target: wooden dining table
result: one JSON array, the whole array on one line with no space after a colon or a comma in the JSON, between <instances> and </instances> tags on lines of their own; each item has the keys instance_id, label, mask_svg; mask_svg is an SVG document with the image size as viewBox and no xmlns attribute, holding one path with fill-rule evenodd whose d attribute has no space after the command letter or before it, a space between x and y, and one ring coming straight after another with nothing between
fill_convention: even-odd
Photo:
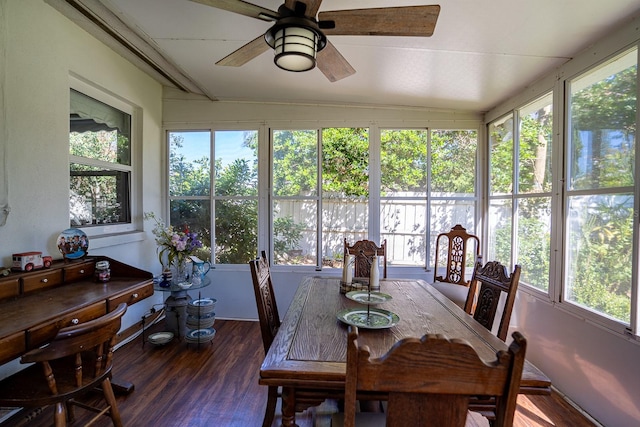
<instances>
[{"instance_id":1,"label":"wooden dining table","mask_svg":"<svg viewBox=\"0 0 640 427\"><path fill-rule=\"evenodd\" d=\"M338 313L346 309L366 308L366 306L341 294L339 278L310 276L303 279L283 320L280 328L261 366L259 384L282 387L282 427L295 427L295 413L320 404L326 399L339 398L344 391L346 372L346 350L348 326L343 319L338 319ZM381 292L392 298L374 307L394 313L400 318L395 325L378 329L360 328L359 343L370 347L373 358L382 356L399 340L405 337L420 337L426 334L441 334L449 338L463 339L471 345L483 360L494 361L498 350L507 350L507 344L499 339L425 281L401 279L385 279L380 281ZM528 360L525 365L520 388L520 394L550 394L551 381Z\"/></svg>"}]
</instances>

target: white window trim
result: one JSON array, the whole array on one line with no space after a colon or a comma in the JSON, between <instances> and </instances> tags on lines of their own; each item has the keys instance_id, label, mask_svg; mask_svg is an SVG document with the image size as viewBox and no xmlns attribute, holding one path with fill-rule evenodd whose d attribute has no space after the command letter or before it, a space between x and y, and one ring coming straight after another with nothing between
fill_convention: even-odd
<instances>
[{"instance_id":1,"label":"white window trim","mask_svg":"<svg viewBox=\"0 0 640 427\"><path fill-rule=\"evenodd\" d=\"M131 168L130 193L131 223L85 227L78 227L91 238L91 248L98 248L139 241L145 239L142 232L141 183L142 117L142 109L134 104L104 88L98 86L79 76L72 73L69 77L69 88L75 90L122 111L130 115L132 120L131 127ZM71 155L70 161L74 160Z\"/></svg>"}]
</instances>

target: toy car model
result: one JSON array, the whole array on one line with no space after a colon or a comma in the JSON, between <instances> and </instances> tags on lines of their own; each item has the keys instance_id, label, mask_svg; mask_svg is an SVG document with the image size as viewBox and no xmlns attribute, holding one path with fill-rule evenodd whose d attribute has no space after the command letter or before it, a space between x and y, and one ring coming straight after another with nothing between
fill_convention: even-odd
<instances>
[{"instance_id":1,"label":"toy car model","mask_svg":"<svg viewBox=\"0 0 640 427\"><path fill-rule=\"evenodd\" d=\"M14 271L28 271L45 267L47 268L51 266L53 260L51 256L42 256L42 252L27 252L14 254L12 255L13 263L11 269Z\"/></svg>"}]
</instances>

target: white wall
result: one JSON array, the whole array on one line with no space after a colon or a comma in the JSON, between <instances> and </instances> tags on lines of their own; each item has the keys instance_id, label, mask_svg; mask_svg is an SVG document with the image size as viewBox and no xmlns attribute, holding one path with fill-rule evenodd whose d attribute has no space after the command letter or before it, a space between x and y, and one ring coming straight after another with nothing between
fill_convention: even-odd
<instances>
[{"instance_id":1,"label":"white wall","mask_svg":"<svg viewBox=\"0 0 640 427\"><path fill-rule=\"evenodd\" d=\"M0 0L0 43L5 57L0 59L0 75L4 99L3 130L0 134L0 146L5 146L10 212L5 225L0 227L0 265L10 266L12 253L38 250L59 260L61 256L56 246L56 239L60 232L69 227L69 152L68 143L69 121L69 93L70 75L74 74L141 109L143 122L141 155L142 193L140 206L145 210L159 211L161 206L162 159L161 142L162 88L160 84L89 35L41 0ZM150 233L138 233L134 236L90 240L89 254L107 255L113 258L156 273L155 244ZM161 296L154 296L131 307L122 323L127 326L138 320L152 302L161 302Z\"/></svg>"},{"instance_id":2,"label":"white wall","mask_svg":"<svg viewBox=\"0 0 640 427\"><path fill-rule=\"evenodd\" d=\"M604 426L613 427L640 426L640 370L637 365L640 360L640 345L624 337L616 335L563 310L557 305L553 305L523 292L519 292L515 308L515 320L512 320L512 328L521 331L527 338L530 344L527 350L527 357L548 376L552 379L553 384Z\"/></svg>"}]
</instances>

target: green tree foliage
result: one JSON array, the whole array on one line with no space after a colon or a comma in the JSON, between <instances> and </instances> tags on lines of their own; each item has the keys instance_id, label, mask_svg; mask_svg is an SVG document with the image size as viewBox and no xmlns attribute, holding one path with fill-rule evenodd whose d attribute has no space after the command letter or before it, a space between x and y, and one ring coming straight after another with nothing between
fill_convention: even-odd
<instances>
[{"instance_id":1,"label":"green tree foliage","mask_svg":"<svg viewBox=\"0 0 640 427\"><path fill-rule=\"evenodd\" d=\"M551 109L541 108L520 119L520 142L518 156L519 165L518 178L518 189L520 193L531 193L550 192L552 183L551 168L552 120Z\"/></svg>"},{"instance_id":2,"label":"green tree foliage","mask_svg":"<svg viewBox=\"0 0 640 427\"><path fill-rule=\"evenodd\" d=\"M359 197L368 198L369 192L369 140L368 129L362 128L327 128L322 130L322 191L325 196L338 195L342 197Z\"/></svg>"},{"instance_id":3,"label":"green tree foliage","mask_svg":"<svg viewBox=\"0 0 640 427\"><path fill-rule=\"evenodd\" d=\"M580 229L571 234L570 249L573 253L572 269L574 276L569 288L569 299L585 306L626 322L630 322L632 246L633 217L632 212L632 195L621 195L616 197L598 196L593 197Z\"/></svg>"},{"instance_id":4,"label":"green tree foliage","mask_svg":"<svg viewBox=\"0 0 640 427\"><path fill-rule=\"evenodd\" d=\"M637 64L599 81L573 94L571 101L571 112L573 140L572 167L572 183L575 188L587 189L625 187L634 187L635 175L634 167L636 123ZM633 196L624 194L614 196L602 195L588 198L584 219L579 233L574 233L571 244L580 249L575 254L575 266L570 298L581 304L626 322L630 322L631 298L631 280L633 221ZM592 168L587 171L580 170L580 152L585 144L582 140L582 135L589 135L593 162ZM611 131L621 133L618 139Z\"/></svg>"},{"instance_id":5,"label":"green tree foliage","mask_svg":"<svg viewBox=\"0 0 640 427\"><path fill-rule=\"evenodd\" d=\"M189 162L181 152L185 140L180 134L171 134L169 164L169 193L171 197L199 196L208 195L210 191L209 159L206 155L194 162ZM198 237L202 240L203 246L197 251L196 256L206 260L210 259L211 253L210 207L209 200L188 200L177 198L170 201L170 224L179 229L187 228L191 231L198 233Z\"/></svg>"},{"instance_id":6,"label":"green tree foliage","mask_svg":"<svg viewBox=\"0 0 640 427\"><path fill-rule=\"evenodd\" d=\"M436 130L431 133L431 192L454 193L470 195L475 194L475 167L477 144L477 132L469 130Z\"/></svg>"},{"instance_id":7,"label":"green tree foliage","mask_svg":"<svg viewBox=\"0 0 640 427\"><path fill-rule=\"evenodd\" d=\"M636 119L637 67L635 65L589 86L572 95L571 104L571 116L573 148L572 157L572 186L577 189L608 188L634 185L634 147L628 147L631 140L635 145ZM589 135L594 164L593 168L586 171L581 170L580 160L582 156L580 154L585 144L582 140L582 135ZM618 131L622 134L621 147L606 143L611 130Z\"/></svg>"},{"instance_id":8,"label":"green tree foliage","mask_svg":"<svg viewBox=\"0 0 640 427\"><path fill-rule=\"evenodd\" d=\"M306 195L315 195L317 183L317 132L305 130L286 130L276 132L273 144L273 160L274 164L273 175L274 196L278 197Z\"/></svg>"},{"instance_id":9,"label":"green tree foliage","mask_svg":"<svg viewBox=\"0 0 640 427\"><path fill-rule=\"evenodd\" d=\"M381 186L383 195L395 192L408 192L425 193L427 183L427 132L423 131L391 130L384 130L381 135L381 168L383 172L381 178Z\"/></svg>"},{"instance_id":10,"label":"green tree foliage","mask_svg":"<svg viewBox=\"0 0 640 427\"><path fill-rule=\"evenodd\" d=\"M503 123L497 124L493 124L489 127L490 157L490 186L489 190L491 195L500 194L512 194L513 176L513 119L508 119Z\"/></svg>"},{"instance_id":11,"label":"green tree foliage","mask_svg":"<svg viewBox=\"0 0 640 427\"><path fill-rule=\"evenodd\" d=\"M257 195L257 186L253 183L257 182L257 168L244 160L238 159L224 168L220 165L220 160L216 160L216 196L235 196L231 198L216 201L216 263L238 264L245 263L255 257L257 245L257 201L253 199L243 199L236 196L252 196Z\"/></svg>"},{"instance_id":12,"label":"green tree foliage","mask_svg":"<svg viewBox=\"0 0 640 427\"><path fill-rule=\"evenodd\" d=\"M71 164L70 172L71 212L71 226L110 223L126 222L130 220L128 207L123 204L129 184L129 173L117 170L106 165L111 164L115 165L120 164L129 165L129 137L114 129L79 132L71 132L69 137L70 145L70 154L91 161L105 162L103 166L84 164L84 160Z\"/></svg>"},{"instance_id":13,"label":"green tree foliage","mask_svg":"<svg viewBox=\"0 0 640 427\"><path fill-rule=\"evenodd\" d=\"M511 239L513 230L517 237L517 263L522 266L521 280L530 285L542 290L548 290L550 251L550 232L548 222L551 206L551 198L546 195L528 198L521 198L516 201L518 214L517 229L512 230L510 203L500 213L501 217L490 218L495 222L495 236L491 236L495 243L496 259L506 264L512 261L512 252ZM530 194L551 192L551 151L552 119L551 108L545 105L520 117L520 125L518 151L518 194ZM513 125L510 119L499 125L491 126L491 194L510 194L513 190Z\"/></svg>"},{"instance_id":14,"label":"green tree foliage","mask_svg":"<svg viewBox=\"0 0 640 427\"><path fill-rule=\"evenodd\" d=\"M208 195L210 191L210 171L209 158L205 156L193 162L188 161L181 151L184 145L184 136L177 134L171 134L170 149L170 163L169 186L169 192L170 196L197 196Z\"/></svg>"}]
</instances>

